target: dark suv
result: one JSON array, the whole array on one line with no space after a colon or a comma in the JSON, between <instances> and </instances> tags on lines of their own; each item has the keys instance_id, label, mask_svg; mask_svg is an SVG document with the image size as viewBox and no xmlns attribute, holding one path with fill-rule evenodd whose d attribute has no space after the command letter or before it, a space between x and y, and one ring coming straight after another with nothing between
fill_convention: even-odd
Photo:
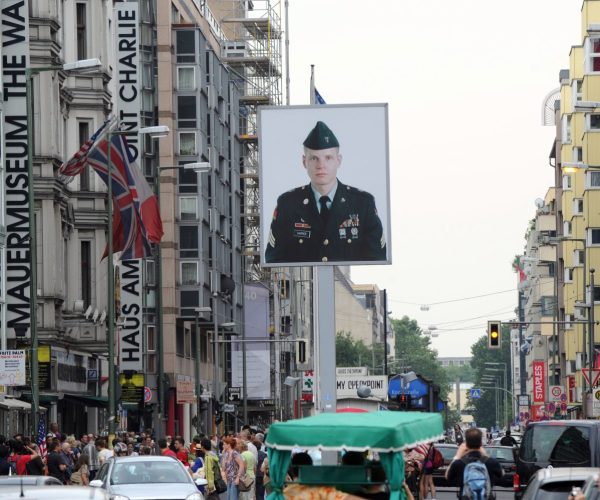
<instances>
[{"instance_id":1,"label":"dark suv","mask_svg":"<svg viewBox=\"0 0 600 500\"><path fill-rule=\"evenodd\" d=\"M530 479L538 469L549 467L600 467L600 421L590 420L558 420L554 421L533 422L529 424L523 436L519 450L516 455L517 471L514 481L515 497L519 498Z\"/></svg>"}]
</instances>

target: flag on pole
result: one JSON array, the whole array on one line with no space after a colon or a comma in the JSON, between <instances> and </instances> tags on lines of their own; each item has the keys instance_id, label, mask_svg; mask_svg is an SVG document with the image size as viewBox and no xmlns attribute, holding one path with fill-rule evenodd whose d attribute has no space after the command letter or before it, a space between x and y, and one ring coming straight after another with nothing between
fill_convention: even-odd
<instances>
[{"instance_id":1,"label":"flag on pole","mask_svg":"<svg viewBox=\"0 0 600 500\"><path fill-rule=\"evenodd\" d=\"M126 260L144 258L151 254L150 243L160 243L163 232L158 201L141 172L130 156L125 135L112 134L110 147L113 203L113 252L122 252L121 259ZM103 138L81 153L84 146L65 164L73 166L58 173L68 176L78 175L89 164L107 185L108 179L108 139ZM82 164L78 169L74 166L78 164Z\"/></svg>"},{"instance_id":2,"label":"flag on pole","mask_svg":"<svg viewBox=\"0 0 600 500\"><path fill-rule=\"evenodd\" d=\"M314 89L314 102L315 104L324 105L327 103L315 87Z\"/></svg>"},{"instance_id":3,"label":"flag on pole","mask_svg":"<svg viewBox=\"0 0 600 500\"><path fill-rule=\"evenodd\" d=\"M100 135L111 120L106 120L99 128L80 148L68 161L63 163L57 173L62 177L61 180L66 181L66 178L71 178L79 174L84 170L88 153L93 146Z\"/></svg>"},{"instance_id":4,"label":"flag on pole","mask_svg":"<svg viewBox=\"0 0 600 500\"><path fill-rule=\"evenodd\" d=\"M522 282L526 280L526 277L525 272L521 264L520 257L521 256L515 256L515 258L512 265L514 271L519 273L519 282Z\"/></svg>"},{"instance_id":5,"label":"flag on pole","mask_svg":"<svg viewBox=\"0 0 600 500\"><path fill-rule=\"evenodd\" d=\"M39 449L40 457L44 460L46 456L46 434L45 417L42 415L40 415L38 426L38 429L36 443Z\"/></svg>"}]
</instances>

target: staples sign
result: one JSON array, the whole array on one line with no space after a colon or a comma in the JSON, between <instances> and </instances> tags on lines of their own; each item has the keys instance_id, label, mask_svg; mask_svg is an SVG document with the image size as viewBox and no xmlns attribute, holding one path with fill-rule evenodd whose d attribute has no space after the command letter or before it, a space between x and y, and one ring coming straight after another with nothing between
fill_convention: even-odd
<instances>
[{"instance_id":1,"label":"staples sign","mask_svg":"<svg viewBox=\"0 0 600 500\"><path fill-rule=\"evenodd\" d=\"M545 379L544 375L545 369L545 363L542 361L533 361L533 401L537 403L543 403L545 400Z\"/></svg>"}]
</instances>

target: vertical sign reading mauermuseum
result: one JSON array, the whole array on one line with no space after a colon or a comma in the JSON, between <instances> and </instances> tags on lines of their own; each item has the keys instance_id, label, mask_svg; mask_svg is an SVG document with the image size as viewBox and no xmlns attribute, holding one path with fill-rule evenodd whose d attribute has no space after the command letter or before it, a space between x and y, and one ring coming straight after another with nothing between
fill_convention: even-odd
<instances>
[{"instance_id":1,"label":"vertical sign reading mauermuseum","mask_svg":"<svg viewBox=\"0 0 600 500\"><path fill-rule=\"evenodd\" d=\"M141 106L139 76L139 14L137 2L123 2L115 4L115 16L116 26L115 37L117 113L120 128L126 132L130 156L139 169L140 153L138 131L140 124L140 110ZM119 330L119 365L121 372L127 370L143 372L143 339L142 270L143 260L138 259L120 261L121 291L121 326Z\"/></svg>"},{"instance_id":2,"label":"vertical sign reading mauermuseum","mask_svg":"<svg viewBox=\"0 0 600 500\"><path fill-rule=\"evenodd\" d=\"M22 335L30 336L30 273L31 269L29 245L30 225L28 196L30 185L28 173L27 102L26 87L26 69L29 65L29 20L27 0L2 0L0 4L1 8L2 42L2 88L3 104L2 143L3 149L2 159L4 168L6 224L6 338L15 338L17 330Z\"/></svg>"}]
</instances>

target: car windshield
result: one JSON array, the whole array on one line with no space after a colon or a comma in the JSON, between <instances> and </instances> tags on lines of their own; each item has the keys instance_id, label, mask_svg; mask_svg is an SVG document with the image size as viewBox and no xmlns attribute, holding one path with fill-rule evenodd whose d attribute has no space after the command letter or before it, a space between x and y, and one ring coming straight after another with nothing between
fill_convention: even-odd
<instances>
[{"instance_id":1,"label":"car windshield","mask_svg":"<svg viewBox=\"0 0 600 500\"><path fill-rule=\"evenodd\" d=\"M540 426L531 427L525 434L519 453L520 459L525 462L535 462L565 464L581 466L590 466L590 457L589 428L584 426L562 425Z\"/></svg>"},{"instance_id":2,"label":"car windshield","mask_svg":"<svg viewBox=\"0 0 600 500\"><path fill-rule=\"evenodd\" d=\"M116 463L111 474L111 484L115 485L132 484L159 483L190 483L190 476L178 462L151 461L137 462L129 462Z\"/></svg>"},{"instance_id":3,"label":"car windshield","mask_svg":"<svg viewBox=\"0 0 600 500\"><path fill-rule=\"evenodd\" d=\"M564 500L570 493L573 487L581 487L583 483L582 481L570 480L572 481L565 481L548 483L541 486L536 495L536 499L551 500Z\"/></svg>"},{"instance_id":4,"label":"car windshield","mask_svg":"<svg viewBox=\"0 0 600 500\"><path fill-rule=\"evenodd\" d=\"M514 461L513 452L512 448L506 449L508 448L495 448L491 447L486 449L486 451L489 456L496 459L504 461Z\"/></svg>"},{"instance_id":5,"label":"car windshield","mask_svg":"<svg viewBox=\"0 0 600 500\"><path fill-rule=\"evenodd\" d=\"M456 447L437 447L437 448L441 453L444 459L448 460L454 457L456 454L458 448Z\"/></svg>"}]
</instances>

